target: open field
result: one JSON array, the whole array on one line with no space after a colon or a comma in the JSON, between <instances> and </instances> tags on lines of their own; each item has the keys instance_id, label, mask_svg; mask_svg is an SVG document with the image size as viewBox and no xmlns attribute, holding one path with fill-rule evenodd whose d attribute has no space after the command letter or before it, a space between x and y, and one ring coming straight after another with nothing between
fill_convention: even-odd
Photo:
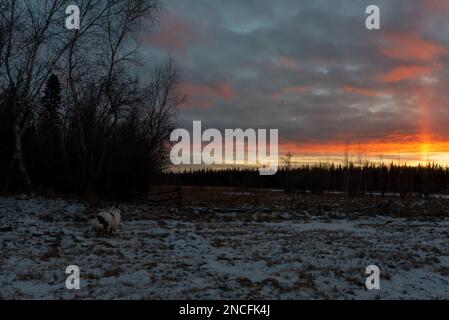
<instances>
[{"instance_id":1,"label":"open field","mask_svg":"<svg viewBox=\"0 0 449 320\"><path fill-rule=\"evenodd\" d=\"M72 299L299 299L356 299L449 298L449 201L443 197L426 200L420 198L376 197L346 200L343 195L298 195L295 200L279 191L247 190L216 188L190 188L184 190L183 206L152 207L142 203L121 204L123 220L119 232L113 236L98 236L88 227L88 219L106 204L98 203L84 203L73 200L34 198L20 201L13 197L0 199L0 299ZM372 264L379 266L381 271L381 291L367 291L364 284L366 267ZM81 291L69 291L65 289L65 267L75 264L81 269Z\"/></svg>"}]
</instances>

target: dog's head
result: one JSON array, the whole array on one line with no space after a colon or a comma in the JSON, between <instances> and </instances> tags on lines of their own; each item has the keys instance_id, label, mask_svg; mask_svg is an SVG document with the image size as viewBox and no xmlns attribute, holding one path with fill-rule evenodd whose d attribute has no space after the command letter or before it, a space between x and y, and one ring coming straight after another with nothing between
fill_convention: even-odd
<instances>
[{"instance_id":1,"label":"dog's head","mask_svg":"<svg viewBox=\"0 0 449 320\"><path fill-rule=\"evenodd\" d=\"M121 210L118 205L116 205L112 207L109 210L109 212L113 213L117 215L120 215L121 214Z\"/></svg>"}]
</instances>

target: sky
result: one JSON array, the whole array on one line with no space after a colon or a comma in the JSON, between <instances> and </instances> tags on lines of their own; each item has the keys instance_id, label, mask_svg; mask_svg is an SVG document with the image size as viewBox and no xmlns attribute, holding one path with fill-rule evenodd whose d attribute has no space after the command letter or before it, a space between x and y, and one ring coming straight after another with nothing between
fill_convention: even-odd
<instances>
[{"instance_id":1,"label":"sky","mask_svg":"<svg viewBox=\"0 0 449 320\"><path fill-rule=\"evenodd\" d=\"M334 160L342 159L347 145L351 156L363 154L366 158L385 161L400 160L410 163L435 161L449 165L449 1L433 0L236 0L165 0L157 27L144 34L143 41L144 53L153 61L163 60L170 56L176 60L181 70L183 83L181 90L188 100L178 109L179 128L192 128L192 120L202 120L204 128L254 128L279 129L280 153L292 152L297 161ZM376 5L380 8L381 30L367 30L365 25L367 5Z\"/></svg>"}]
</instances>

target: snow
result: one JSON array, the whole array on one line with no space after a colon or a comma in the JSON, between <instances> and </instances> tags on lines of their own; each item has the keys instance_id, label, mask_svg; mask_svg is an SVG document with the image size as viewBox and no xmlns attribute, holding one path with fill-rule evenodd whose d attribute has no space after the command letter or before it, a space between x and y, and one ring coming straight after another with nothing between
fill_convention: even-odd
<instances>
[{"instance_id":1,"label":"snow","mask_svg":"<svg viewBox=\"0 0 449 320\"><path fill-rule=\"evenodd\" d=\"M0 198L0 230L9 226L13 231L0 231L0 299L406 299L449 299L449 217L409 218L384 215L380 216L366 214L354 216L331 211L329 215L317 216L305 211L297 212L274 209L248 215L224 210L211 212L206 207L154 207L138 204L123 205L122 223L117 234L110 236L98 235L89 228L88 219L99 209L73 200L34 198L26 200L11 198ZM81 273L81 290L73 291L65 289L65 268L70 265L78 265ZM366 267L372 264L379 266L381 273L381 290L369 291L365 288Z\"/></svg>"}]
</instances>

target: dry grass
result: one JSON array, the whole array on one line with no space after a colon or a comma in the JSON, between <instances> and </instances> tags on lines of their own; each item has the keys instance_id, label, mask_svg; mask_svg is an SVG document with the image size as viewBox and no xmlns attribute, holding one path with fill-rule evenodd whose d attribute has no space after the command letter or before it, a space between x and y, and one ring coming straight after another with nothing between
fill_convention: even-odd
<instances>
[{"instance_id":1,"label":"dry grass","mask_svg":"<svg viewBox=\"0 0 449 320\"><path fill-rule=\"evenodd\" d=\"M344 194L298 194L294 197L279 190L217 187L193 187L183 187L183 206L199 206L209 208L255 208L260 207L269 210L284 210L299 213L306 212L313 216L330 216L331 219L337 216L331 216L341 213L349 213L354 216L367 215L378 215L409 218L440 218L448 216L449 208L449 201L445 199L431 198L426 200L418 195L413 195L403 198L392 196L383 198L378 196L355 197L347 199ZM278 217L268 217L258 214L260 221L272 221ZM203 212L205 220L210 216L210 212Z\"/></svg>"}]
</instances>

